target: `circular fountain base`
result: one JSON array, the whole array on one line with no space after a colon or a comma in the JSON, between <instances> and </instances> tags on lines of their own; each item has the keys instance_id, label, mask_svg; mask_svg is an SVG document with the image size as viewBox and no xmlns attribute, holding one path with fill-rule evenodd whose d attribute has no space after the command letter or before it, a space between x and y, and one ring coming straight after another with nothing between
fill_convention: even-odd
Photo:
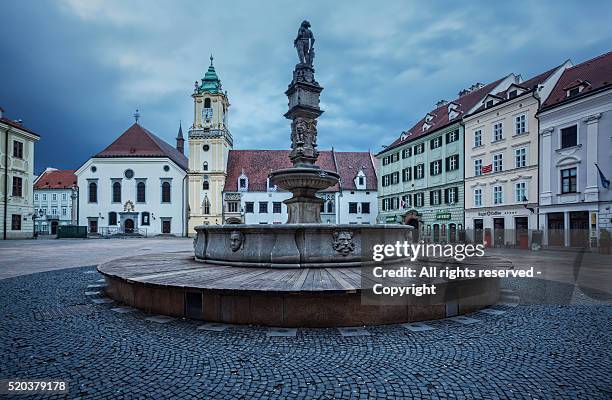
<instances>
[{"instance_id":1,"label":"circular fountain base","mask_svg":"<svg viewBox=\"0 0 612 400\"><path fill-rule=\"evenodd\" d=\"M190 252L129 257L111 261L98 266L98 271L105 276L107 284L107 295L117 301L147 312L231 324L251 324L284 327L323 327L376 325L400 323L437 319L471 312L498 302L500 288L498 279L469 279L437 284L441 293L453 291L455 300L428 305L416 304L394 305L362 305L362 290L361 267L281 269L227 266L216 265L196 261ZM508 262L483 256L482 265L504 264L507 268Z\"/></svg>"}]
</instances>

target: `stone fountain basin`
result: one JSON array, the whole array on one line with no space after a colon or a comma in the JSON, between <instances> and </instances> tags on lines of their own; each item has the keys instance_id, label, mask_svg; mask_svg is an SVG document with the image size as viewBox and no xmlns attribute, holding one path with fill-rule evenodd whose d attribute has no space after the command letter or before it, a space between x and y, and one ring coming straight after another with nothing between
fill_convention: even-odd
<instances>
[{"instance_id":1,"label":"stone fountain basin","mask_svg":"<svg viewBox=\"0 0 612 400\"><path fill-rule=\"evenodd\" d=\"M282 224L265 225L257 224L215 226L205 225L196 227L197 235L194 241L195 260L213 264L244 267L289 268L310 268L349 267L373 264L372 255L372 245L378 243L384 244L408 241L412 243L412 227L403 225L367 224ZM394 258L387 258L387 262L393 262Z\"/></svg>"},{"instance_id":2,"label":"stone fountain basin","mask_svg":"<svg viewBox=\"0 0 612 400\"><path fill-rule=\"evenodd\" d=\"M338 183L339 175L334 172L321 169L317 167L295 167L291 168L274 171L269 174L273 184L283 189L288 190L303 188L313 192L325 189Z\"/></svg>"}]
</instances>

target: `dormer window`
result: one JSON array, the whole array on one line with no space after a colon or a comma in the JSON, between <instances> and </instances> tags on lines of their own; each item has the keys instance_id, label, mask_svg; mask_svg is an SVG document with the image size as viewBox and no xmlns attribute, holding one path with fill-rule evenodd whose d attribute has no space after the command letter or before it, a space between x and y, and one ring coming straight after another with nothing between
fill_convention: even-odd
<instances>
[{"instance_id":1,"label":"dormer window","mask_svg":"<svg viewBox=\"0 0 612 400\"><path fill-rule=\"evenodd\" d=\"M581 93L590 85L588 81L578 80L567 86L563 89L566 91L566 96L568 97L572 97L580 94Z\"/></svg>"},{"instance_id":2,"label":"dormer window","mask_svg":"<svg viewBox=\"0 0 612 400\"><path fill-rule=\"evenodd\" d=\"M362 169L360 169L354 181L355 185L357 189L365 189L366 183L366 177Z\"/></svg>"},{"instance_id":3,"label":"dormer window","mask_svg":"<svg viewBox=\"0 0 612 400\"><path fill-rule=\"evenodd\" d=\"M579 87L575 87L567 91L567 97L571 97L579 94L580 93L580 89Z\"/></svg>"},{"instance_id":4,"label":"dormer window","mask_svg":"<svg viewBox=\"0 0 612 400\"><path fill-rule=\"evenodd\" d=\"M516 90L512 90L508 92L507 98L510 99L517 97L518 93L519 92L515 89Z\"/></svg>"},{"instance_id":5,"label":"dormer window","mask_svg":"<svg viewBox=\"0 0 612 400\"><path fill-rule=\"evenodd\" d=\"M490 100L486 102L486 108L489 108L493 106L494 104L494 100Z\"/></svg>"},{"instance_id":6,"label":"dormer window","mask_svg":"<svg viewBox=\"0 0 612 400\"><path fill-rule=\"evenodd\" d=\"M268 177L267 182L267 187L268 191L276 191L277 187L277 186L273 184L271 180Z\"/></svg>"},{"instance_id":7,"label":"dormer window","mask_svg":"<svg viewBox=\"0 0 612 400\"><path fill-rule=\"evenodd\" d=\"M422 127L422 131L424 132L430 128L431 126L430 124L424 123Z\"/></svg>"},{"instance_id":8,"label":"dormer window","mask_svg":"<svg viewBox=\"0 0 612 400\"><path fill-rule=\"evenodd\" d=\"M244 172L239 176L238 181L238 190L241 191L248 191L248 179Z\"/></svg>"},{"instance_id":9,"label":"dormer window","mask_svg":"<svg viewBox=\"0 0 612 400\"><path fill-rule=\"evenodd\" d=\"M434 117L434 115L433 115L429 113L428 113L425 118L425 121L428 123L432 121Z\"/></svg>"}]
</instances>

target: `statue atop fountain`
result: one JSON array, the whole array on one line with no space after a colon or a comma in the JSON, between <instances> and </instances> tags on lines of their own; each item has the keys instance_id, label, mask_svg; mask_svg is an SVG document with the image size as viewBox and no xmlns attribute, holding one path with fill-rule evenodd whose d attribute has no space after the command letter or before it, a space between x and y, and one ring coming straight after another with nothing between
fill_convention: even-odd
<instances>
[{"instance_id":1,"label":"statue atop fountain","mask_svg":"<svg viewBox=\"0 0 612 400\"><path fill-rule=\"evenodd\" d=\"M308 21L303 21L299 29L294 44L298 54L298 61L293 72L293 78L286 92L289 102L289 110L285 113L285 117L291 120L291 150L289 157L294 167L269 173L272 183L280 188L291 191L294 196L284 202L288 209L288 223L321 223L320 212L322 200L316 197L317 192L337 184L340 176L334 172L321 169L316 163L319 153L317 149L317 118L324 112L319 108L320 94L323 89L315 79L313 63L314 57L314 44L315 40Z\"/></svg>"}]
</instances>

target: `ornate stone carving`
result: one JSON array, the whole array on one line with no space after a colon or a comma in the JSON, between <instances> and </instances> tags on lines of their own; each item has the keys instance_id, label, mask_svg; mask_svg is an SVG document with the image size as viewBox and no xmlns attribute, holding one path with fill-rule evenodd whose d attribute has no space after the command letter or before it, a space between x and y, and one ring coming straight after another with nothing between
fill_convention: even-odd
<instances>
[{"instance_id":1,"label":"ornate stone carving","mask_svg":"<svg viewBox=\"0 0 612 400\"><path fill-rule=\"evenodd\" d=\"M128 200L124 205L124 212L133 212L134 210L134 203L130 200Z\"/></svg>"},{"instance_id":2,"label":"ornate stone carving","mask_svg":"<svg viewBox=\"0 0 612 400\"><path fill-rule=\"evenodd\" d=\"M354 252L355 245L352 239L354 234L351 231L343 230L341 231L335 231L333 234L333 249L342 256L346 256Z\"/></svg>"},{"instance_id":3,"label":"ornate stone carving","mask_svg":"<svg viewBox=\"0 0 612 400\"><path fill-rule=\"evenodd\" d=\"M298 117L293 120L291 127L292 127L291 136L292 146L291 144L292 151L289 157L293 160L297 158L307 158L316 159L318 155L316 140L317 139L316 120L302 117Z\"/></svg>"},{"instance_id":4,"label":"ornate stone carving","mask_svg":"<svg viewBox=\"0 0 612 400\"><path fill-rule=\"evenodd\" d=\"M308 21L304 20L301 24L296 38L294 41L294 45L297 51L300 64L306 64L312 66L313 64L315 54L314 47L315 38L310 29L311 25Z\"/></svg>"},{"instance_id":5,"label":"ornate stone carving","mask_svg":"<svg viewBox=\"0 0 612 400\"><path fill-rule=\"evenodd\" d=\"M230 242L230 247L233 253L239 250L243 247L244 241L244 236L242 232L238 231L232 231L230 234L229 238Z\"/></svg>"}]
</instances>

